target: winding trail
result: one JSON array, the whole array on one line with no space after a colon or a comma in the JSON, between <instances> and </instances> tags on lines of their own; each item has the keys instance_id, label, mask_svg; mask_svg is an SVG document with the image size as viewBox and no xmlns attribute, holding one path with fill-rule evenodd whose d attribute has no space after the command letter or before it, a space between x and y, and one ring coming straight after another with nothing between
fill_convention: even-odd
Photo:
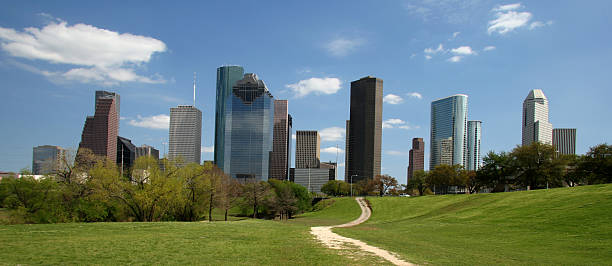
<instances>
[{"instance_id":1,"label":"winding trail","mask_svg":"<svg viewBox=\"0 0 612 266\"><path fill-rule=\"evenodd\" d=\"M325 226L311 227L311 233L316 236L317 239L325 244L328 248L337 249L349 249L348 244L353 245L362 250L383 258L388 261L396 265L416 265L405 261L390 252L367 244L359 240L341 236L335 233L333 233L331 229L337 227L351 227L362 223L368 220L371 215L371 211L362 197L358 197L356 200L360 206L362 212L359 218L348 223L334 226Z\"/></svg>"}]
</instances>

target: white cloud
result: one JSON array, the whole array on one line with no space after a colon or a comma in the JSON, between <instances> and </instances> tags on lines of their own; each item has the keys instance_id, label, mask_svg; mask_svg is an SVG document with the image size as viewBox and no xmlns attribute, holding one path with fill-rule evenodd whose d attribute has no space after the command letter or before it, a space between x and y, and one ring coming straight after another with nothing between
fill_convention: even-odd
<instances>
[{"instance_id":1,"label":"white cloud","mask_svg":"<svg viewBox=\"0 0 612 266\"><path fill-rule=\"evenodd\" d=\"M107 85L113 85L124 82L162 83L166 81L159 76L147 77L136 74L135 69L139 66L150 61L154 53L166 52L166 45L161 41L154 38L126 33L120 33L83 24L68 25L66 21L59 20L50 22L42 28L29 27L20 32L14 29L0 27L0 45L10 56L32 60L39 60L54 64L63 65L71 69L55 72L41 71L45 76L86 83L99 83Z\"/></svg>"},{"instance_id":2,"label":"white cloud","mask_svg":"<svg viewBox=\"0 0 612 266\"><path fill-rule=\"evenodd\" d=\"M432 56L428 55L425 55L425 58L428 60L432 59Z\"/></svg>"},{"instance_id":3,"label":"white cloud","mask_svg":"<svg viewBox=\"0 0 612 266\"><path fill-rule=\"evenodd\" d=\"M453 54L462 55L474 55L475 53L471 48L470 46L459 46L461 47L451 49L451 51Z\"/></svg>"},{"instance_id":4,"label":"white cloud","mask_svg":"<svg viewBox=\"0 0 612 266\"><path fill-rule=\"evenodd\" d=\"M493 34L491 33L496 32L503 35L516 29L522 27L527 26L532 17L532 14L528 12L520 12L514 11L524 7L519 3L499 6L491 10L495 12L495 19L488 22L488 28L487 30L488 34Z\"/></svg>"},{"instance_id":5,"label":"white cloud","mask_svg":"<svg viewBox=\"0 0 612 266\"><path fill-rule=\"evenodd\" d=\"M156 115L148 117L143 117L139 115L138 114L137 119L133 119L128 122L128 124L136 127L140 127L152 129L168 129L169 127L170 118L169 116L164 114L159 114L161 115Z\"/></svg>"},{"instance_id":6,"label":"white cloud","mask_svg":"<svg viewBox=\"0 0 612 266\"><path fill-rule=\"evenodd\" d=\"M432 48L428 48L424 49L424 52L427 54L433 54L444 53L445 51L442 44L439 44L437 48L436 49Z\"/></svg>"},{"instance_id":7,"label":"white cloud","mask_svg":"<svg viewBox=\"0 0 612 266\"><path fill-rule=\"evenodd\" d=\"M319 135L320 135L322 141L339 141L344 139L345 131L345 129L340 127L329 127L331 128L326 128L319 131Z\"/></svg>"},{"instance_id":8,"label":"white cloud","mask_svg":"<svg viewBox=\"0 0 612 266\"><path fill-rule=\"evenodd\" d=\"M421 94L417 92L411 92L406 94L409 95L407 96L414 98L421 99L423 98Z\"/></svg>"},{"instance_id":9,"label":"white cloud","mask_svg":"<svg viewBox=\"0 0 612 266\"><path fill-rule=\"evenodd\" d=\"M407 155L407 152L393 150L392 150L385 151L385 154L395 156L403 156Z\"/></svg>"},{"instance_id":10,"label":"white cloud","mask_svg":"<svg viewBox=\"0 0 612 266\"><path fill-rule=\"evenodd\" d=\"M337 153L344 153L344 150L340 148L332 147L328 147L320 150L321 152L326 153L336 154Z\"/></svg>"},{"instance_id":11,"label":"white cloud","mask_svg":"<svg viewBox=\"0 0 612 266\"><path fill-rule=\"evenodd\" d=\"M553 21L549 21L545 23L540 21L534 21L529 25L529 29L532 30L540 27L549 26L553 24Z\"/></svg>"},{"instance_id":12,"label":"white cloud","mask_svg":"<svg viewBox=\"0 0 612 266\"><path fill-rule=\"evenodd\" d=\"M383 102L388 103L394 105L400 104L404 102L403 98L397 95L393 94L387 94L387 95L383 97Z\"/></svg>"},{"instance_id":13,"label":"white cloud","mask_svg":"<svg viewBox=\"0 0 612 266\"><path fill-rule=\"evenodd\" d=\"M316 95L325 94L327 95L336 93L341 87L342 82L337 78L313 78L315 77L305 80L301 80L297 83L284 85L289 88L295 93L295 97L300 98L312 93Z\"/></svg>"},{"instance_id":14,"label":"white cloud","mask_svg":"<svg viewBox=\"0 0 612 266\"><path fill-rule=\"evenodd\" d=\"M491 51L496 49L496 47L494 46L487 46L485 47L484 47L483 51Z\"/></svg>"},{"instance_id":15,"label":"white cloud","mask_svg":"<svg viewBox=\"0 0 612 266\"><path fill-rule=\"evenodd\" d=\"M384 120L382 123L382 128L385 129L398 128L408 130L417 129L421 128L418 126L410 126L407 122L400 119L395 118L391 118L391 119Z\"/></svg>"},{"instance_id":16,"label":"white cloud","mask_svg":"<svg viewBox=\"0 0 612 266\"><path fill-rule=\"evenodd\" d=\"M494 11L501 12L505 11L509 11L518 9L522 7L523 6L519 3L514 3L516 4L512 4L502 5L497 7L492 10Z\"/></svg>"},{"instance_id":17,"label":"white cloud","mask_svg":"<svg viewBox=\"0 0 612 266\"><path fill-rule=\"evenodd\" d=\"M461 32L455 32L451 35L453 36L449 39L451 40L455 39L460 33Z\"/></svg>"},{"instance_id":18,"label":"white cloud","mask_svg":"<svg viewBox=\"0 0 612 266\"><path fill-rule=\"evenodd\" d=\"M345 56L354 51L360 46L364 44L365 40L358 38L353 39L343 38L337 38L327 43L325 47L330 54L334 56L341 57Z\"/></svg>"},{"instance_id":19,"label":"white cloud","mask_svg":"<svg viewBox=\"0 0 612 266\"><path fill-rule=\"evenodd\" d=\"M463 57L461 56L454 56L448 59L447 60L447 61L452 62L454 63L459 62L461 61Z\"/></svg>"},{"instance_id":20,"label":"white cloud","mask_svg":"<svg viewBox=\"0 0 612 266\"><path fill-rule=\"evenodd\" d=\"M214 153L214 146L201 146L201 152L204 153Z\"/></svg>"},{"instance_id":21,"label":"white cloud","mask_svg":"<svg viewBox=\"0 0 612 266\"><path fill-rule=\"evenodd\" d=\"M473 17L474 10L479 8L482 2L481 0L471 0L467 1L459 0L403 0L403 6L410 15L420 18L425 22L432 21L445 21L452 24L461 24L470 21Z\"/></svg>"}]
</instances>

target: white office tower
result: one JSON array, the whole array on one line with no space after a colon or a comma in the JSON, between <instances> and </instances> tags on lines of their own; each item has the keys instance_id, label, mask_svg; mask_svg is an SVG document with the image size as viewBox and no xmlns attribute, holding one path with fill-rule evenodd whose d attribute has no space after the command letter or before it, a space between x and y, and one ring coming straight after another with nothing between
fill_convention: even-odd
<instances>
[{"instance_id":1,"label":"white office tower","mask_svg":"<svg viewBox=\"0 0 612 266\"><path fill-rule=\"evenodd\" d=\"M481 129L482 121L468 121L467 156L467 161L466 170L477 171L481 166L481 148L480 150L481 144Z\"/></svg>"},{"instance_id":2,"label":"white office tower","mask_svg":"<svg viewBox=\"0 0 612 266\"><path fill-rule=\"evenodd\" d=\"M179 159L185 164L193 162L200 164L201 152L201 138L202 112L193 106L180 105L170 109L169 142L169 148L168 155L169 159L174 160Z\"/></svg>"},{"instance_id":3,"label":"white office tower","mask_svg":"<svg viewBox=\"0 0 612 266\"><path fill-rule=\"evenodd\" d=\"M536 141L545 144L552 145L552 132L553 128L552 125L549 121L549 115L548 101L542 90L538 89L532 90L524 101L523 106L522 141L522 145L529 145Z\"/></svg>"}]
</instances>

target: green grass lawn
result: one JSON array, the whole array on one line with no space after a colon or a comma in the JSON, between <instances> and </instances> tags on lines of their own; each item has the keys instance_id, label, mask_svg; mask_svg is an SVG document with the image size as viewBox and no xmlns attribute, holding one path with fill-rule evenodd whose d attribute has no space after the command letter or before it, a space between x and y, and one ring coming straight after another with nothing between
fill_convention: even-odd
<instances>
[{"instance_id":1,"label":"green grass lawn","mask_svg":"<svg viewBox=\"0 0 612 266\"><path fill-rule=\"evenodd\" d=\"M197 264L232 265L236 264L291 265L295 264L338 265L360 264L368 265L381 263L378 259L366 256L347 256L335 250L328 249L316 241L309 232L311 224L330 224L346 222L358 216L361 210L352 198L334 199L335 204L323 210L307 214L288 222L246 219L238 221L208 223L204 222L108 223L88 223L20 225L0 225L0 264Z\"/></svg>"},{"instance_id":2,"label":"green grass lawn","mask_svg":"<svg viewBox=\"0 0 612 266\"><path fill-rule=\"evenodd\" d=\"M612 261L612 185L596 185L571 188L489 194L430 196L405 198L391 197L380 198L369 197L373 210L373 215L369 221L357 227L333 229L337 233L362 240L368 243L396 253L408 261L420 264L501 264L564 265L568 264L609 265Z\"/></svg>"}]
</instances>

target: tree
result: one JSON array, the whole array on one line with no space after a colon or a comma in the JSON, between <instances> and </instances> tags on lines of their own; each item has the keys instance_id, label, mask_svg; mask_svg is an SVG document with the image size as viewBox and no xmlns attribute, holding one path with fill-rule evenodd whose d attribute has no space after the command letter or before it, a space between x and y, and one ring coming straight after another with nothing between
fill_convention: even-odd
<instances>
[{"instance_id":1,"label":"tree","mask_svg":"<svg viewBox=\"0 0 612 266\"><path fill-rule=\"evenodd\" d=\"M579 172L583 175L588 183L589 184L612 183L612 145L601 144L591 148L581 159L577 167Z\"/></svg>"},{"instance_id":2,"label":"tree","mask_svg":"<svg viewBox=\"0 0 612 266\"><path fill-rule=\"evenodd\" d=\"M219 208L224 209L224 220L227 221L228 219L228 210L232 208L236 203L240 193L241 188L239 182L232 178L228 175L224 174L221 178L219 195L217 203Z\"/></svg>"},{"instance_id":3,"label":"tree","mask_svg":"<svg viewBox=\"0 0 612 266\"><path fill-rule=\"evenodd\" d=\"M371 181L374 188L378 193L380 197L384 196L388 191L391 188L395 188L398 184L397 180L394 178L388 175L378 175L373 179Z\"/></svg>"},{"instance_id":4,"label":"tree","mask_svg":"<svg viewBox=\"0 0 612 266\"><path fill-rule=\"evenodd\" d=\"M298 210L297 205L296 207L297 200L294 194L289 181L281 181L272 179L268 181L274 190L274 196L272 202L272 209L279 215L281 220L286 220L290 218L290 214Z\"/></svg>"},{"instance_id":5,"label":"tree","mask_svg":"<svg viewBox=\"0 0 612 266\"><path fill-rule=\"evenodd\" d=\"M330 180L322 186L321 191L321 192L331 196L338 196L349 195L350 193L350 184L340 180Z\"/></svg>"},{"instance_id":6,"label":"tree","mask_svg":"<svg viewBox=\"0 0 612 266\"><path fill-rule=\"evenodd\" d=\"M516 170L516 181L519 185L528 186L532 189L554 187L562 186L562 174L565 167L562 160L559 159L555 150L551 145L535 142L530 145L517 146L510 155L515 164Z\"/></svg>"},{"instance_id":7,"label":"tree","mask_svg":"<svg viewBox=\"0 0 612 266\"><path fill-rule=\"evenodd\" d=\"M508 184L508 179L514 175L515 167L510 154L503 152L497 153L490 151L483 159L483 165L476 173L477 182L483 186L490 187L492 192L503 192L505 189L505 185Z\"/></svg>"},{"instance_id":8,"label":"tree","mask_svg":"<svg viewBox=\"0 0 612 266\"><path fill-rule=\"evenodd\" d=\"M260 206L264 204L267 199L272 196L270 184L267 182L262 181L258 181L254 179L246 180L246 183L242 185L242 195L246 203L253 208L253 218L257 218L258 211Z\"/></svg>"},{"instance_id":9,"label":"tree","mask_svg":"<svg viewBox=\"0 0 612 266\"><path fill-rule=\"evenodd\" d=\"M58 211L58 196L57 183L48 178L37 180L32 177L27 175L20 178L4 178L0 183L0 190L4 195L4 199L2 205L6 208L12 211L11 215L14 220L22 220L22 222L45 223L50 223L63 221L53 214Z\"/></svg>"},{"instance_id":10,"label":"tree","mask_svg":"<svg viewBox=\"0 0 612 266\"><path fill-rule=\"evenodd\" d=\"M418 170L414 172L413 176L409 181L407 185L408 188L415 189L417 190L419 196L423 195L427 187L427 185L426 181L428 178L428 173L422 170Z\"/></svg>"},{"instance_id":11,"label":"tree","mask_svg":"<svg viewBox=\"0 0 612 266\"><path fill-rule=\"evenodd\" d=\"M461 169L460 175L461 175L466 188L466 193L471 194L477 193L480 189L481 185L478 179L477 178L476 171L462 170Z\"/></svg>"}]
</instances>

